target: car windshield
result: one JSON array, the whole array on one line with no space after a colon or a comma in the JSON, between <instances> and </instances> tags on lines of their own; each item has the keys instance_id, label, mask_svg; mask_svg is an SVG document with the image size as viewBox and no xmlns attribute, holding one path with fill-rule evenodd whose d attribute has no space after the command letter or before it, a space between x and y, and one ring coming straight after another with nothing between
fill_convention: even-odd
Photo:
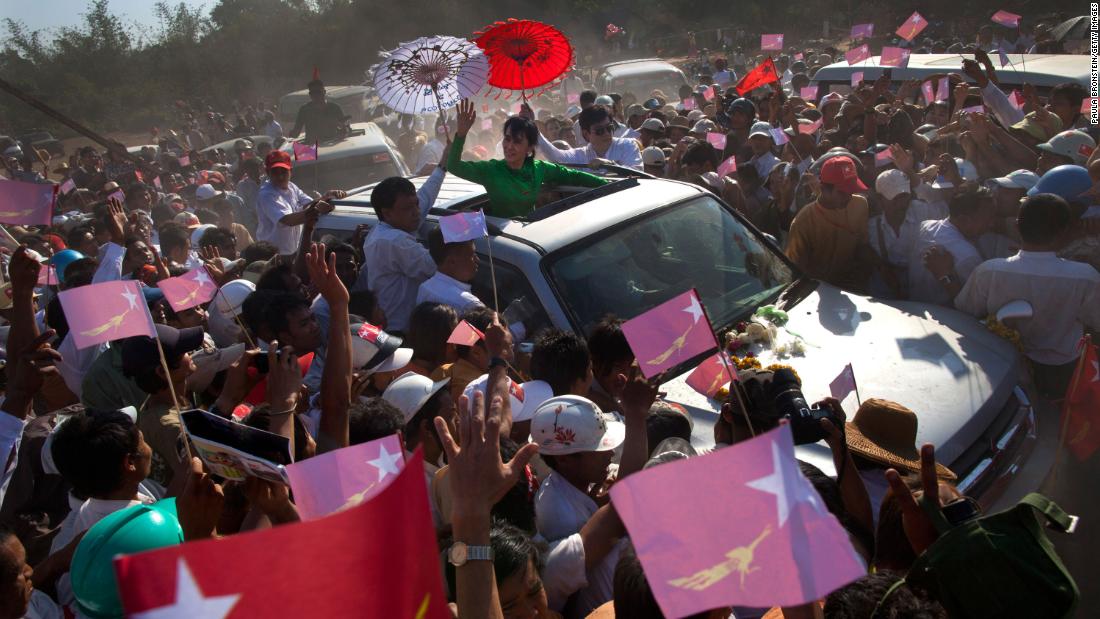
<instances>
[{"instance_id":1,"label":"car windshield","mask_svg":"<svg viewBox=\"0 0 1100 619\"><path fill-rule=\"evenodd\" d=\"M560 295L565 309L585 334L608 312L628 320L692 287L698 291L716 332L751 313L760 305L773 301L792 280L792 273L787 264L714 198L705 196L660 211L583 243L567 247L548 258L548 272Z\"/></svg>"},{"instance_id":2,"label":"car windshield","mask_svg":"<svg viewBox=\"0 0 1100 619\"><path fill-rule=\"evenodd\" d=\"M653 90L660 90L668 96L675 96L680 86L685 84L684 78L678 73L670 71L668 72L658 72L614 78L610 80L610 88L615 92L634 94L639 100L650 97Z\"/></svg>"}]
</instances>

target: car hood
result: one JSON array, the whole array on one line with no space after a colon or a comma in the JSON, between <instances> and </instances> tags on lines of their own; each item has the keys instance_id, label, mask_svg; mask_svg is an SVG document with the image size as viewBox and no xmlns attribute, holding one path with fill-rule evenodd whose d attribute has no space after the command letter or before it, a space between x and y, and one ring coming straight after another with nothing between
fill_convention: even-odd
<instances>
[{"instance_id":1,"label":"car hood","mask_svg":"<svg viewBox=\"0 0 1100 619\"><path fill-rule=\"evenodd\" d=\"M821 282L813 293L788 310L787 330L802 337L806 344L806 354L781 361L793 367L802 380L804 394L811 403L831 394L829 386L846 364L852 363L861 400L873 397L896 401L915 411L919 420L917 445L927 442L937 445L937 459L949 465L961 456L997 416L1017 383L1019 357L1012 345L988 331L974 318L951 309L917 302L883 301L851 294ZM713 423L720 404L695 392L686 383L687 372L662 386L668 399L688 406L695 422L693 440L705 445L713 442ZM825 445L799 446L800 456L829 472L833 468ZM853 418L857 406L854 394L844 401L847 418Z\"/></svg>"}]
</instances>

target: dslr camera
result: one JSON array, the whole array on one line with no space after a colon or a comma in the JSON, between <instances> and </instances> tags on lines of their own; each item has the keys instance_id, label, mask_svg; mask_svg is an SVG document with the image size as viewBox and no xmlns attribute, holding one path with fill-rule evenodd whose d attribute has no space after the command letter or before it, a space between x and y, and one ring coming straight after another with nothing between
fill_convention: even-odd
<instances>
[{"instance_id":1,"label":"dslr camera","mask_svg":"<svg viewBox=\"0 0 1100 619\"><path fill-rule=\"evenodd\" d=\"M827 419L843 433L844 424L840 417L831 409L825 406L809 406L802 392L800 382L790 369L779 369L774 372L769 390L778 420L787 419L792 432L794 443L798 445L814 443L826 438L826 431L821 427L820 420Z\"/></svg>"}]
</instances>

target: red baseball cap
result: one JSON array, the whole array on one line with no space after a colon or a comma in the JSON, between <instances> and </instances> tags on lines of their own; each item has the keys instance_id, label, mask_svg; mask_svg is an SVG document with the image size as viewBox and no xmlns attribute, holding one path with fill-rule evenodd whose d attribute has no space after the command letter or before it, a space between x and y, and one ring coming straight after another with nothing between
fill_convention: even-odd
<instances>
[{"instance_id":1,"label":"red baseball cap","mask_svg":"<svg viewBox=\"0 0 1100 619\"><path fill-rule=\"evenodd\" d=\"M283 168L288 170L292 169L292 160L289 154L280 150L273 150L265 156L265 168L269 169L278 168Z\"/></svg>"},{"instance_id":2,"label":"red baseball cap","mask_svg":"<svg viewBox=\"0 0 1100 619\"><path fill-rule=\"evenodd\" d=\"M841 191L852 194L868 190L866 186L859 178L855 164L851 158L843 156L831 158L824 163L821 169L820 178L821 183L832 185Z\"/></svg>"}]
</instances>

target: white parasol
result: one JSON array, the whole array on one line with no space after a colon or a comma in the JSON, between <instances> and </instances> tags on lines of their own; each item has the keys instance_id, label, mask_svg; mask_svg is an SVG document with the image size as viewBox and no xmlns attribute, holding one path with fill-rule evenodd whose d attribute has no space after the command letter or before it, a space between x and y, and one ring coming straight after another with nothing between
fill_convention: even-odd
<instances>
[{"instance_id":1,"label":"white parasol","mask_svg":"<svg viewBox=\"0 0 1100 619\"><path fill-rule=\"evenodd\" d=\"M477 45L463 38L445 36L422 37L403 44L393 51L383 53L384 60L370 68L379 99L387 106L399 113L417 114L436 113L454 107L461 101L478 93L487 83L489 68L488 59Z\"/></svg>"}]
</instances>

